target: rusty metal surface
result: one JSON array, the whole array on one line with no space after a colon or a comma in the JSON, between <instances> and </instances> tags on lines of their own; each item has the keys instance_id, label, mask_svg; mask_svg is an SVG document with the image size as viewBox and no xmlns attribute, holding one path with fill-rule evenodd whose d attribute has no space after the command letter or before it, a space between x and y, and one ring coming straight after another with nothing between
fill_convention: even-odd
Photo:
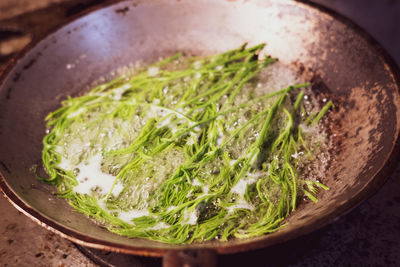
<instances>
[{"instance_id":1,"label":"rusty metal surface","mask_svg":"<svg viewBox=\"0 0 400 267\"><path fill-rule=\"evenodd\" d=\"M346 21L298 3L273 1L250 1L245 3L219 2L211 6L212 1L180 2L154 1L148 3L132 1L113 6L93 13L64 27L39 43L24 56L8 74L1 88L1 126L0 139L4 150L0 155L2 172L5 178L0 180L2 186L7 195L29 215L34 217L49 229L75 241L96 247L129 253L160 255L166 250L183 248L144 240L134 240L116 236L101 229L58 199L48 200L53 188L38 183L28 169L33 163L40 163L41 137L44 133L43 116L58 105L60 99L77 92L95 80L115 69L138 59L150 59L179 50L202 54L225 50L238 45L245 41L256 42L265 41L269 43L268 52L278 57L286 64L300 64L306 71L304 75L311 73L319 91L332 95L340 104L338 115L341 125L333 125L332 132L338 135L343 135L337 159L326 179L328 185L335 189L323 195L318 205L302 209L291 216L289 226L274 234L268 236L246 240L236 240L226 243L213 242L184 246L190 248L211 247L222 253L232 253L267 246L288 240L322 226L350 209L382 184L395 161L389 157L393 149L398 148L399 115L398 74L385 52L364 34ZM165 15L171 18L167 23L161 19ZM249 16L257 19L245 21ZM365 114L370 115L369 121L365 119ZM193 9L197 10L196 15L191 14Z\"/></svg>"}]
</instances>

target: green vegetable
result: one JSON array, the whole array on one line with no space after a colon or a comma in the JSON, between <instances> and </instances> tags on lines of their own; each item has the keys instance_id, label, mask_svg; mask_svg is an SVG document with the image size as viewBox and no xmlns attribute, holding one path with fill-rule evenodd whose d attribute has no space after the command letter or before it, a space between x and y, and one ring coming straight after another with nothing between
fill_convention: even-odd
<instances>
[{"instance_id":1,"label":"green vegetable","mask_svg":"<svg viewBox=\"0 0 400 267\"><path fill-rule=\"evenodd\" d=\"M232 237L240 238L257 236L275 231L281 227L285 218L297 207L299 198L305 196L316 202L317 187L328 190L324 184L303 178L298 166L312 160L312 145L300 126L302 122L311 121L310 125L315 125L333 104L329 102L315 117L305 118L299 114L304 112L302 100L305 93L299 89L310 84L302 84L263 94L256 90L258 73L277 60L269 57L259 60L258 55L264 43L250 48L242 47L214 56L203 58L185 58L179 53L146 68L140 69L130 78L122 77L96 87L86 94L63 101L62 107L48 115L46 119L49 130L43 141L43 164L49 176L42 181L58 186L59 196L68 200L73 207L103 223L110 231L130 237L143 238L169 243L187 243L214 239L227 240ZM88 169L96 172L91 176Z\"/></svg>"}]
</instances>

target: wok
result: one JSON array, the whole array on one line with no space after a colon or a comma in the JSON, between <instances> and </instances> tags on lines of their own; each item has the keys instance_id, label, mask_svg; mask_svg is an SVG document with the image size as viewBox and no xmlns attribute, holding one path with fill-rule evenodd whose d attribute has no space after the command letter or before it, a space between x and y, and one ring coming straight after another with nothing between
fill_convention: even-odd
<instances>
[{"instance_id":1,"label":"wok","mask_svg":"<svg viewBox=\"0 0 400 267\"><path fill-rule=\"evenodd\" d=\"M339 15L322 7L301 2L275 0L231 1L213 1L209 0L177 1L158 0L150 1L133 0L114 3L84 14L33 44L11 62L0 80L0 185L7 198L22 212L46 228L81 245L118 252L149 256L175 255L180 251L205 251L196 255L228 254L270 246L308 233L323 226L349 211L380 187L396 162L399 147L400 113L399 90L400 78L398 69L384 50L370 37L355 25ZM320 194L318 204L304 203L289 217L287 226L272 234L250 239L234 239L228 242L215 241L185 245L173 245L139 239L131 239L110 233L70 207L66 202L52 195L56 188L38 182L31 170L32 166L41 163L42 139L45 133L44 117L59 106L60 101L70 95L76 95L84 88L98 81L110 79L116 70L138 60L149 61L181 51L192 54L201 55L216 53L240 46L245 42L252 44L267 42L266 53L279 58L280 62L295 69L313 84L313 89L317 95L332 98L337 108L330 114L329 131L336 145L332 150L329 169L320 179L332 189Z\"/></svg>"}]
</instances>

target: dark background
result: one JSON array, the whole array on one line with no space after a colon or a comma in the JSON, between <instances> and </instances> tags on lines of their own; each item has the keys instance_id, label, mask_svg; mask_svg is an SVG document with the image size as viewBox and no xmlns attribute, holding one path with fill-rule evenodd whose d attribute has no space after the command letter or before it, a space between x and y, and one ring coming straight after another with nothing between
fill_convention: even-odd
<instances>
[{"instance_id":1,"label":"dark background","mask_svg":"<svg viewBox=\"0 0 400 267\"><path fill-rule=\"evenodd\" d=\"M382 188L373 196L351 212L329 225L311 234L275 247L252 252L219 257L219 264L225 266L388 266L400 266L400 163ZM74 0L0 0L0 73L11 56L32 39L77 13L105 1L91 0L78 1ZM1 198L0 211L10 211L0 219L0 265L25 265L29 262L42 266L89 264L70 242L47 234L48 241L38 238L44 235L45 231L17 212L5 201ZM315 0L311 2L324 5L350 18L374 37L389 53L400 66L400 0ZM129 261L132 263L156 265L160 264L158 260L135 259L131 256L97 253L112 261L115 265L125 266ZM28 229L34 237L30 242L23 242L17 233Z\"/></svg>"}]
</instances>

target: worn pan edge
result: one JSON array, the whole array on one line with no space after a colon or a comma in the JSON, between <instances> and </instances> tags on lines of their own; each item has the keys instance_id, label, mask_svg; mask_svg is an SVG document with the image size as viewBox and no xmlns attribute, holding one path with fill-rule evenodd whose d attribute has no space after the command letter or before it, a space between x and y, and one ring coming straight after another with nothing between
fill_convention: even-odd
<instances>
[{"instance_id":1,"label":"worn pan edge","mask_svg":"<svg viewBox=\"0 0 400 267\"><path fill-rule=\"evenodd\" d=\"M285 242L299 237L321 228L338 218L346 214L358 206L361 202L369 197L375 192L384 184L396 165L400 151L400 143L399 132L397 132L390 152L385 159L382 168L376 172L371 181L361 192L356 195L345 204L337 208L326 216L310 224L297 229L296 232L288 232L278 238L273 238L257 240L233 245L225 245L216 247L212 245L208 247L204 244L200 247L195 244L191 245L173 246L167 249L145 247L138 247L110 242L86 236L52 221L41 214L22 200L18 196L7 183L3 175L0 172L0 188L8 201L12 204L20 211L40 225L62 237L78 244L94 248L129 254L148 256L162 256L167 250L178 249L188 249L211 248L215 249L219 254L228 254L247 251ZM305 0L297 0L296 3L308 8L316 9L320 12L330 16L346 25L363 38L377 53L388 66L391 75L398 92L400 92L400 73L399 68L393 59L383 47L370 35L361 27L349 19L333 10L315 3ZM50 30L45 34L34 40L19 53L10 60L5 69L0 75L0 84L3 83L8 74L18 62L29 50L35 46L45 37L51 34L75 20L95 11L123 2L125 0L115 0L97 5L70 18L63 23Z\"/></svg>"}]
</instances>

